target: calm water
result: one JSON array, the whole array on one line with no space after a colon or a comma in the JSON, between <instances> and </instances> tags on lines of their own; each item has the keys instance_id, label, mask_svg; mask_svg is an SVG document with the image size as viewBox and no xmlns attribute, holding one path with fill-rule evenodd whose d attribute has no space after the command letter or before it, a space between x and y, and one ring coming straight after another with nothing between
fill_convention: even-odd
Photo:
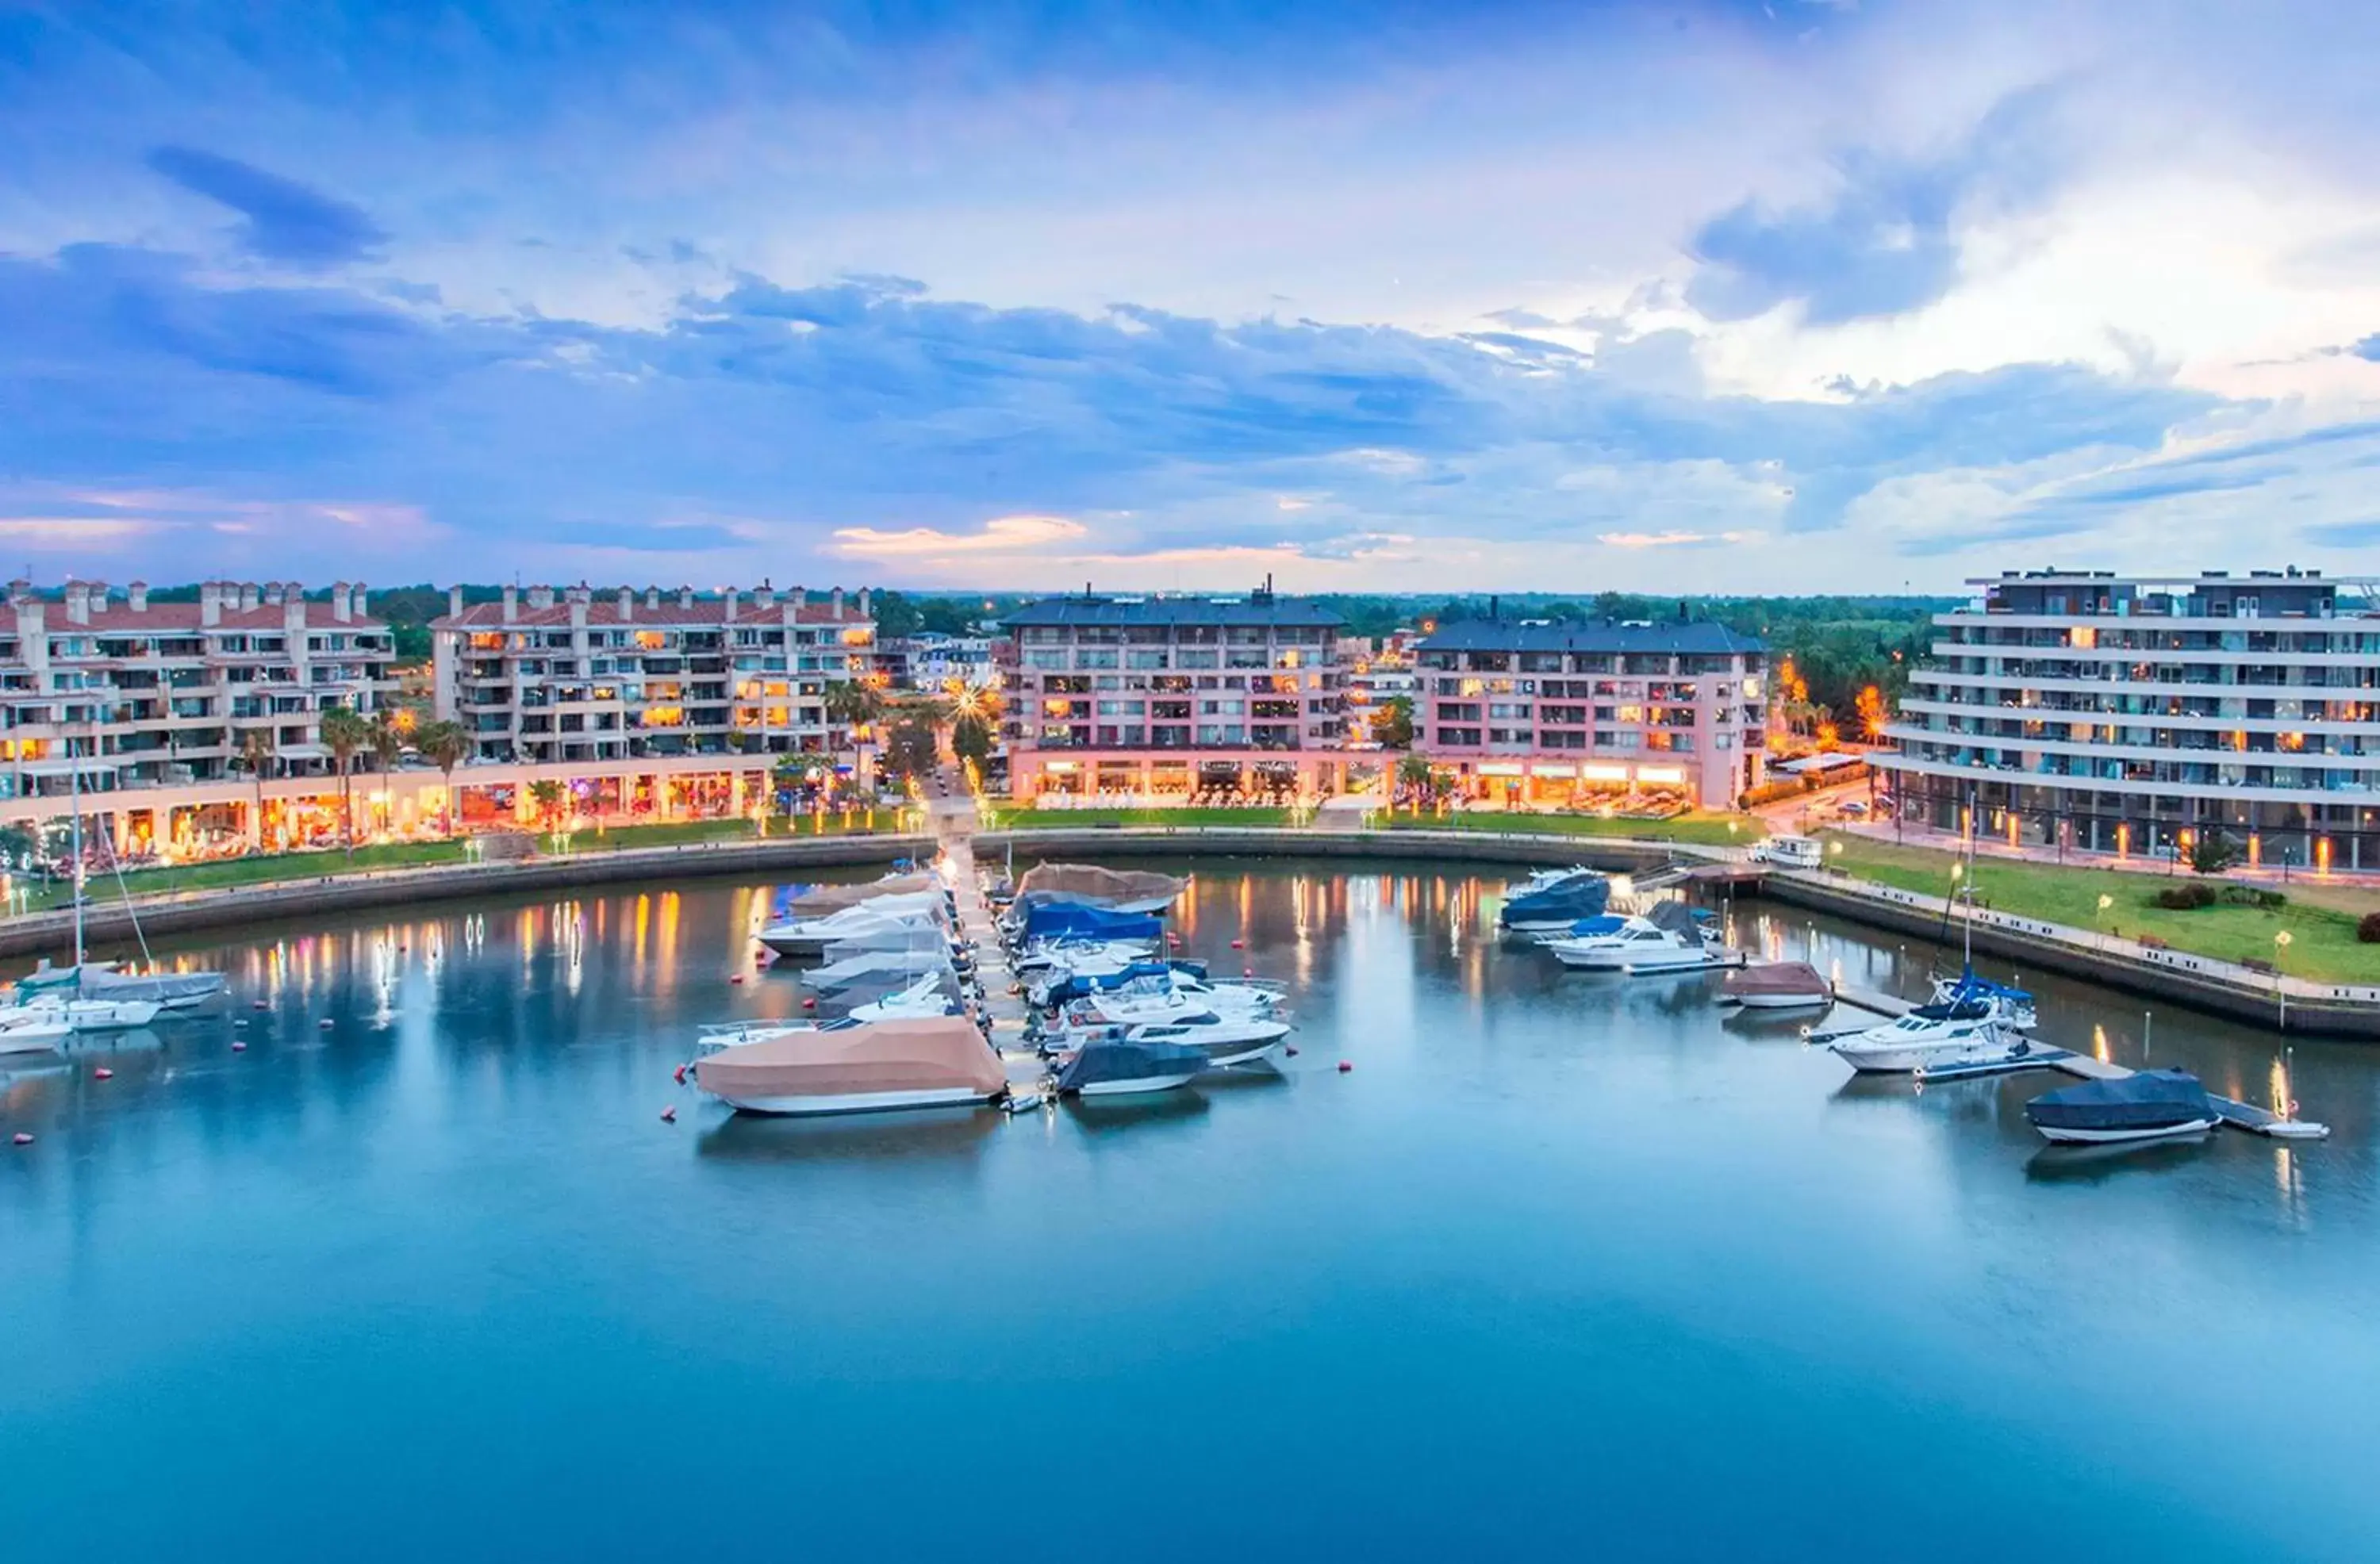
<instances>
[{"instance_id":1,"label":"calm water","mask_svg":"<svg viewBox=\"0 0 2380 1564\"><path fill-rule=\"evenodd\" d=\"M1193 948L1293 982L1302 1023L1300 1073L1126 1108L926 1122L728 1121L670 1082L695 1023L793 1007L783 978L729 986L765 888L504 904L193 951L234 973L235 1010L75 1070L1 1077L0 1133L36 1130L36 1146L0 1154L0 1546L14 1558L2371 1558L2380 1529L2380 1223L2371 1127L2380 1054L2301 1048L2293 1089L2338 1136L2298 1153L2243 1136L2084 1163L2046 1159L2018 1109L2044 1080L1864 1090L1782 1024L1727 1020L1706 980L1574 976L1477 938L1483 883L1427 869L1366 876L1209 865L1181 922ZM1740 933L1879 985L1918 983L1925 952L1795 914L1741 919ZM2262 1101L2274 1058L2266 1040L2172 1010L2155 1015L2153 1053ZM2144 1028L2137 1002L2046 984L2044 1035L2138 1061Z\"/></svg>"}]
</instances>

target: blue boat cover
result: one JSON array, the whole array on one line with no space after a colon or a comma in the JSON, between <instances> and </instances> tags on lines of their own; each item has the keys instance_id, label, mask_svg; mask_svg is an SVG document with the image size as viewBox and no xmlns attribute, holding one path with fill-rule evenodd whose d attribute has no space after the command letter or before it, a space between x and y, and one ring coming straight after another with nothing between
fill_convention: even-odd
<instances>
[{"instance_id":1,"label":"blue boat cover","mask_svg":"<svg viewBox=\"0 0 2380 1564\"><path fill-rule=\"evenodd\" d=\"M1604 936L1619 932L1626 924L1626 917L1617 915L1607 914L1581 919L1572 926L1570 932L1572 937L1585 938Z\"/></svg>"},{"instance_id":2,"label":"blue boat cover","mask_svg":"<svg viewBox=\"0 0 2380 1564\"><path fill-rule=\"evenodd\" d=\"M1516 895L1505 903L1500 912L1500 923L1508 927L1517 923L1573 922L1603 914L1609 903L1609 885L1604 876L1582 869L1542 890Z\"/></svg>"},{"instance_id":3,"label":"blue boat cover","mask_svg":"<svg viewBox=\"0 0 2380 1564\"><path fill-rule=\"evenodd\" d=\"M2033 997L2029 992L1982 977L1970 965L1964 968L1956 991L1961 998L1984 1000L2004 1000L2029 1006L2033 1001Z\"/></svg>"},{"instance_id":4,"label":"blue boat cover","mask_svg":"<svg viewBox=\"0 0 2380 1564\"><path fill-rule=\"evenodd\" d=\"M1058 1089L1062 1092L1075 1091L1086 1085L1159 1078L1193 1073L1204 1067L1207 1058L1205 1051L1192 1045L1157 1041L1103 1041L1087 1044L1077 1051L1059 1073Z\"/></svg>"},{"instance_id":5,"label":"blue boat cover","mask_svg":"<svg viewBox=\"0 0 2380 1564\"><path fill-rule=\"evenodd\" d=\"M2114 1080L2094 1080L2046 1093L2024 1105L2029 1121L2039 1127L2092 1130L2150 1129L2218 1116L2200 1080L2190 1073L2178 1070L2148 1070Z\"/></svg>"},{"instance_id":6,"label":"blue boat cover","mask_svg":"<svg viewBox=\"0 0 2380 1564\"><path fill-rule=\"evenodd\" d=\"M1117 973L1098 976L1072 975L1049 988L1049 1002L1058 1003L1114 988L1139 978L1166 976L1172 970L1168 964L1151 961L1132 963Z\"/></svg>"},{"instance_id":7,"label":"blue boat cover","mask_svg":"<svg viewBox=\"0 0 2380 1564\"><path fill-rule=\"evenodd\" d=\"M1162 921L1149 915L1119 913L1111 909L1081 903L1038 904L1026 911L1024 929L1027 939L1067 937L1110 940L1155 940L1162 934Z\"/></svg>"}]
</instances>

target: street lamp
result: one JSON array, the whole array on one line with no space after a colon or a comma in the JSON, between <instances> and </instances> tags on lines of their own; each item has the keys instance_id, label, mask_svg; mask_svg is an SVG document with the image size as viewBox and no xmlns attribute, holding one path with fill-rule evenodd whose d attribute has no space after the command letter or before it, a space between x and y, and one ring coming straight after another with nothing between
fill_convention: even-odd
<instances>
[{"instance_id":1,"label":"street lamp","mask_svg":"<svg viewBox=\"0 0 2380 1564\"><path fill-rule=\"evenodd\" d=\"M2286 1000L2282 957L2294 940L2290 930L2283 929L2276 933L2274 940L2276 953L2274 964L2277 1000L2278 1006L2278 1027L2285 1031L2287 1023Z\"/></svg>"},{"instance_id":2,"label":"street lamp","mask_svg":"<svg viewBox=\"0 0 2380 1564\"><path fill-rule=\"evenodd\" d=\"M2096 902L2096 912L2095 915L2095 925L2101 921L2113 904L2113 896L2104 892L2098 895ZM2102 930L2103 940L2106 935Z\"/></svg>"}]
</instances>

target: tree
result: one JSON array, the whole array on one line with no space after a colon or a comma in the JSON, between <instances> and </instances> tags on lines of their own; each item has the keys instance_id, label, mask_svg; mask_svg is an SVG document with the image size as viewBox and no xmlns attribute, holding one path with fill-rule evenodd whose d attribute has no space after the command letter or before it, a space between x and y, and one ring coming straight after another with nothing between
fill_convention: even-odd
<instances>
[{"instance_id":1,"label":"tree","mask_svg":"<svg viewBox=\"0 0 2380 1564\"><path fill-rule=\"evenodd\" d=\"M844 680L829 683L823 693L821 707L830 724L848 728L854 735L855 749L863 759L858 770L867 773L864 758L871 726L880 718L884 707L880 691L864 681Z\"/></svg>"},{"instance_id":2,"label":"tree","mask_svg":"<svg viewBox=\"0 0 2380 1564\"><path fill-rule=\"evenodd\" d=\"M451 838L455 832L455 813L453 777L455 770L468 754L471 743L469 735L458 721L442 720L426 724L417 733L416 741L419 752L440 769L444 780L444 800L443 816L444 834Z\"/></svg>"},{"instance_id":3,"label":"tree","mask_svg":"<svg viewBox=\"0 0 2380 1564\"><path fill-rule=\"evenodd\" d=\"M1416 809L1436 806L1443 787L1443 778L1436 767L1426 755L1408 753L1399 764L1395 775L1400 788L1414 794Z\"/></svg>"},{"instance_id":4,"label":"tree","mask_svg":"<svg viewBox=\"0 0 2380 1564\"><path fill-rule=\"evenodd\" d=\"M540 829L551 829L560 814L564 794L563 784L552 780L540 780L529 783L528 794L536 807L537 817Z\"/></svg>"},{"instance_id":5,"label":"tree","mask_svg":"<svg viewBox=\"0 0 2380 1564\"><path fill-rule=\"evenodd\" d=\"M370 725L370 746L374 755L376 769L383 774L393 770L405 746L407 735L411 726L409 715L403 715L383 707L374 713Z\"/></svg>"},{"instance_id":6,"label":"tree","mask_svg":"<svg viewBox=\"0 0 2380 1564\"><path fill-rule=\"evenodd\" d=\"M344 706L322 710L318 723L321 740L332 752L340 780L344 846L351 858L354 843L354 825L352 806L352 764L355 755L372 741L369 723L358 713Z\"/></svg>"},{"instance_id":7,"label":"tree","mask_svg":"<svg viewBox=\"0 0 2380 1564\"><path fill-rule=\"evenodd\" d=\"M986 763L993 749L994 742L990 724L980 716L970 713L962 713L954 719L952 729L951 746L953 753L962 762L972 762L979 769Z\"/></svg>"},{"instance_id":8,"label":"tree","mask_svg":"<svg viewBox=\"0 0 2380 1564\"><path fill-rule=\"evenodd\" d=\"M2210 830L2195 833L2190 850L2189 860L2193 872L2202 876L2219 875L2240 861L2239 848L2227 834L2219 830Z\"/></svg>"},{"instance_id":9,"label":"tree","mask_svg":"<svg viewBox=\"0 0 2380 1564\"><path fill-rule=\"evenodd\" d=\"M246 729L240 734L237 761L250 776L254 789L254 804L250 825L251 844L259 853L263 849L261 785L267 769L275 758L274 734L269 726Z\"/></svg>"},{"instance_id":10,"label":"tree","mask_svg":"<svg viewBox=\"0 0 2380 1564\"><path fill-rule=\"evenodd\" d=\"M1855 698L1854 709L1862 738L1871 743L1881 741L1889 717L1887 701L1879 686L1871 683L1860 689Z\"/></svg>"},{"instance_id":11,"label":"tree","mask_svg":"<svg viewBox=\"0 0 2380 1564\"><path fill-rule=\"evenodd\" d=\"M1410 697L1397 696L1389 698L1370 718L1371 736L1377 742L1389 748L1410 749L1414 736L1413 721L1414 703Z\"/></svg>"},{"instance_id":12,"label":"tree","mask_svg":"<svg viewBox=\"0 0 2380 1564\"><path fill-rule=\"evenodd\" d=\"M919 777L929 773L939 762L940 749L933 728L924 721L910 718L897 721L888 731L885 758L887 766L897 774L908 777Z\"/></svg>"}]
</instances>

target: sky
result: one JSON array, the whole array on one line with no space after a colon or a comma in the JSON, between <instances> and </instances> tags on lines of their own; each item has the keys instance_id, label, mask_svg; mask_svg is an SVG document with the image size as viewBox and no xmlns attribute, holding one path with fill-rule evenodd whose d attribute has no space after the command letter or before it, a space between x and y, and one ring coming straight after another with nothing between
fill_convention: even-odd
<instances>
[{"instance_id":1,"label":"sky","mask_svg":"<svg viewBox=\"0 0 2380 1564\"><path fill-rule=\"evenodd\" d=\"M261 578L1007 588L1383 590L1955 591L1967 576L2027 567L2372 569L2380 540L2380 6L1916 0L1418 5L1314 0L826 5L0 2L0 565L40 580Z\"/></svg>"}]
</instances>

